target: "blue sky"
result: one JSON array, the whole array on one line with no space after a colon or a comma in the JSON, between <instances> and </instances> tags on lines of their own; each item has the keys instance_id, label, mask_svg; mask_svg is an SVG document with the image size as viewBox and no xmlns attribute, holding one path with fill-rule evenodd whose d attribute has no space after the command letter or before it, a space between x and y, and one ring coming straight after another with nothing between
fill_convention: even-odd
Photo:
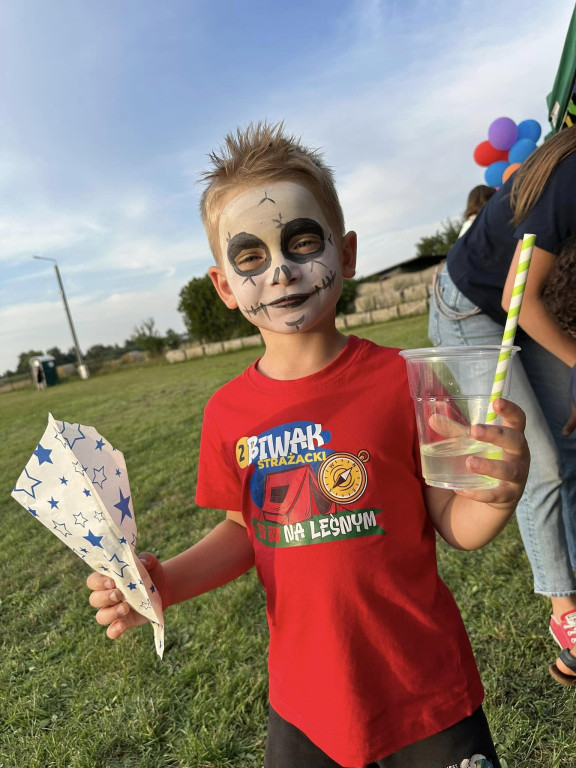
<instances>
[{"instance_id":1,"label":"blue sky","mask_svg":"<svg viewBox=\"0 0 576 768\"><path fill-rule=\"evenodd\" d=\"M335 171L348 227L359 232L359 277L412 258L418 238L433 233L444 219L461 215L469 189L483 180L483 171L471 159L475 146L486 138L489 124L498 116L538 120L547 132L546 94L551 90L573 6L571 0L336 0L292 0L288 3L256 0L4 0L0 5L0 199L0 372L16 366L19 352L56 346L67 351L72 343L52 264L32 259L34 254L58 261L82 350L96 343L123 343L140 321L153 316L160 331L185 328L177 309L179 291L192 277L204 275L212 260L198 216L198 173L207 167L207 155L234 127L259 119L281 120L310 146L321 147Z\"/></svg>"}]
</instances>

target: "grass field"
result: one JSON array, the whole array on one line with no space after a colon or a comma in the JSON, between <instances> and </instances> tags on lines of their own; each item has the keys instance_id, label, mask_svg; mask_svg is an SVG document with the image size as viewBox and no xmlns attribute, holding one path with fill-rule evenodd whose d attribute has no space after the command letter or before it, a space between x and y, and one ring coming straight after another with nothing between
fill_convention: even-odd
<instances>
[{"instance_id":1,"label":"grass field","mask_svg":"<svg viewBox=\"0 0 576 768\"><path fill-rule=\"evenodd\" d=\"M56 419L93 425L126 456L139 531L139 548L152 550L163 560L191 545L221 519L221 513L197 508L193 502L200 427L204 404L214 390L249 364L260 352L255 349L173 365L159 364L66 384L41 392L19 389L0 396L0 458L2 491L0 501L0 768L195 768L261 766L266 722L266 629L263 592L253 572L214 592L167 611L165 660L156 658L150 626L142 627L113 644L95 622L84 585L89 569L10 497L11 489L44 431L49 410ZM480 552L460 553L439 545L440 568L461 609L476 653L487 694L485 706L500 753L510 767L576 768L575 690L560 688L546 672L557 651L547 632L548 604L532 594L529 568L514 520L497 540ZM413 317L356 330L357 334L397 347L427 346L425 317Z\"/></svg>"}]
</instances>

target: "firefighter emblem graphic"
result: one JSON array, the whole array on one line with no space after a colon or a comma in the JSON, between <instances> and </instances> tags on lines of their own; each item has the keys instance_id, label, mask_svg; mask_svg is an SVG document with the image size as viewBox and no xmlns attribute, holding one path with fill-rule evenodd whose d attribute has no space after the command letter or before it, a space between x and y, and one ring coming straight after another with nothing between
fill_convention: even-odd
<instances>
[{"instance_id":1,"label":"firefighter emblem graphic","mask_svg":"<svg viewBox=\"0 0 576 768\"><path fill-rule=\"evenodd\" d=\"M357 457L352 454L344 452L336 452L330 455L323 461L318 470L318 484L323 494L332 501L342 504L349 504L357 500L365 491L367 484L367 473L364 465L369 459L368 451L361 451Z\"/></svg>"}]
</instances>

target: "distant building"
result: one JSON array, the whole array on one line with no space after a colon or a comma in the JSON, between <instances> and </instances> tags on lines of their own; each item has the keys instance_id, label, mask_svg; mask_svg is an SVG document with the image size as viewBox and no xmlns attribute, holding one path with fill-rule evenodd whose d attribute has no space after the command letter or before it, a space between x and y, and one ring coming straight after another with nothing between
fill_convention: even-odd
<instances>
[{"instance_id":1,"label":"distant building","mask_svg":"<svg viewBox=\"0 0 576 768\"><path fill-rule=\"evenodd\" d=\"M386 280L397 275L420 272L437 265L446 259L446 255L424 255L414 257L406 261L375 273L371 275L371 279L377 279L381 281Z\"/></svg>"}]
</instances>

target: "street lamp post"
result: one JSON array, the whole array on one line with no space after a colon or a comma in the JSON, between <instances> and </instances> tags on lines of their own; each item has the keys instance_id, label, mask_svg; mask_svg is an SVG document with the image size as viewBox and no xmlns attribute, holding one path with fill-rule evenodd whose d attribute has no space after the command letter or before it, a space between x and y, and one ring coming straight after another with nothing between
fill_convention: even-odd
<instances>
[{"instance_id":1,"label":"street lamp post","mask_svg":"<svg viewBox=\"0 0 576 768\"><path fill-rule=\"evenodd\" d=\"M89 371L87 366L83 360L79 344L68 303L57 262L55 259L34 255L32 258L53 262L59 287L63 301L69 325L74 342L80 378L85 379L89 378Z\"/></svg>"}]
</instances>

